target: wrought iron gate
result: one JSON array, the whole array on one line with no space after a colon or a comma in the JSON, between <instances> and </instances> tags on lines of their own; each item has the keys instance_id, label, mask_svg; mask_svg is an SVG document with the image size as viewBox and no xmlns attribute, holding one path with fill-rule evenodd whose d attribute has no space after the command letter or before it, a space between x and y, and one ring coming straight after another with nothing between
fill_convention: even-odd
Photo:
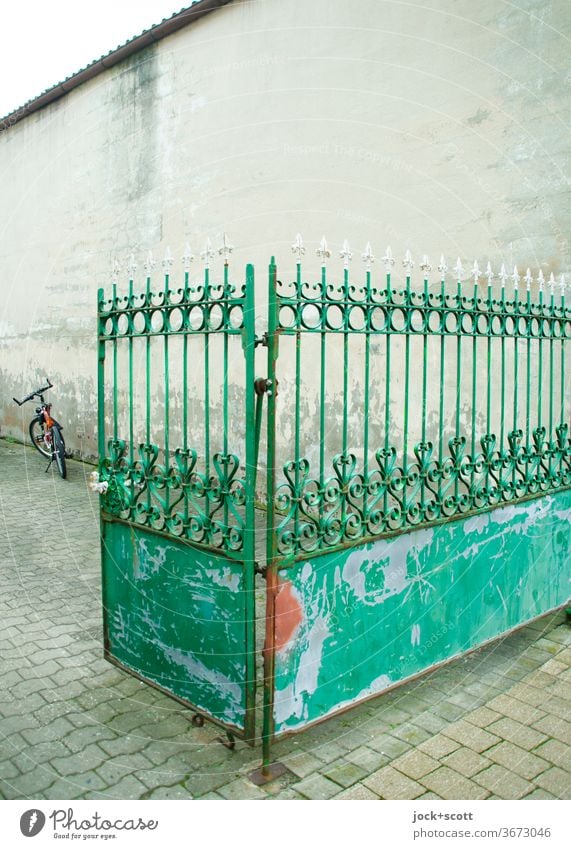
<instances>
[{"instance_id":1,"label":"wrought iron gate","mask_svg":"<svg viewBox=\"0 0 571 849\"><path fill-rule=\"evenodd\" d=\"M103 581L107 657L252 741L256 679L254 585L257 502L267 518L258 524L266 546L266 564L258 564L266 582L262 739L265 777L273 775L270 747L275 736L294 732L475 647L566 602L571 570L571 477L570 400L566 380L570 367L571 310L565 303L564 284L517 274L481 272L475 262L469 283L458 260L453 290L447 288L444 259L434 284L426 257L421 265L422 286L416 291L411 284L413 260L407 251L404 283L394 286L392 253L387 249L383 279L374 281L370 246L363 255L365 270L358 283L350 277L351 251L342 247L343 273L339 284L328 279L329 250L324 240L317 252L322 270L314 283L303 280L301 237L297 237L295 280L280 284L273 258L269 270L267 333L257 338L254 323L254 269L248 265L243 287L229 283L227 254L222 284L211 283L208 247L203 283L190 286L187 261L183 288L171 291L167 263L164 292L153 295L149 274L144 294L118 297L116 289L107 303L99 292L99 430L101 465ZM255 348L267 348L267 377L255 380ZM262 396L267 398L267 439L258 458ZM266 503L256 491L256 475L266 477Z\"/></svg>"},{"instance_id":2,"label":"wrought iron gate","mask_svg":"<svg viewBox=\"0 0 571 849\"><path fill-rule=\"evenodd\" d=\"M192 287L189 282L190 255L185 258L184 286L171 290L169 278L170 256L166 261L164 290L155 294L151 289L152 260L148 262L146 291L134 294L132 272L127 296L119 297L115 284L109 302L99 290L99 436L105 657L172 695L236 734L252 739L254 728L255 669L254 638L254 494L255 490L254 387L254 269L249 265L244 285L232 286L225 261L223 283L211 282L209 263L212 254L207 246L203 282Z\"/></svg>"}]
</instances>

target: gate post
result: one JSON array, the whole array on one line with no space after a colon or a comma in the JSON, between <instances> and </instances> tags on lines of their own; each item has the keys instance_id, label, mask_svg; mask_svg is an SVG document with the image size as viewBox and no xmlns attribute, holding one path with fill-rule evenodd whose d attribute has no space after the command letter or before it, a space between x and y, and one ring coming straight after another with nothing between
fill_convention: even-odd
<instances>
[{"instance_id":1,"label":"gate post","mask_svg":"<svg viewBox=\"0 0 571 849\"><path fill-rule=\"evenodd\" d=\"M266 581L266 617L265 624L263 711L261 783L270 780L283 772L284 768L280 764L277 770L271 768L271 745L273 733L275 658L275 603L277 579L277 556L275 536L275 512L274 507L275 469L276 401L276 362L278 355L276 281L276 263L272 256L269 267L268 318L268 378L269 382L267 416L267 529L266 552L267 558Z\"/></svg>"}]
</instances>

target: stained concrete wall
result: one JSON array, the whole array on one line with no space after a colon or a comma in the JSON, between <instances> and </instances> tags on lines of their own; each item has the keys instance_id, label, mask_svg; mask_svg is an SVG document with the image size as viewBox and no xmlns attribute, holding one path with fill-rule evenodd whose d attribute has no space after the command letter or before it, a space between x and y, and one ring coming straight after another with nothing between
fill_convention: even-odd
<instances>
[{"instance_id":1,"label":"stained concrete wall","mask_svg":"<svg viewBox=\"0 0 571 849\"><path fill-rule=\"evenodd\" d=\"M292 271L291 240L301 230L308 245L308 272L317 271L314 250L323 232L335 248L347 237L357 255L369 239L378 257L389 242L398 258L408 246L414 254L498 261L560 272L569 267L569 109L568 65L571 10L566 0L522 0L509 4L496 0L439 0L428 7L373 0L350 4L343 0L238 0L139 53L0 134L0 265L4 290L0 315L2 433L20 435L23 418L9 399L30 389L47 373L57 386L57 415L66 425L67 444L89 457L96 453L96 378L95 301L97 286L108 285L115 257L124 265L132 250L137 256L142 287L142 261L150 248L160 259L168 243L178 259L187 238L197 254L208 235L216 245L224 229L236 245L232 266L238 278L247 260L263 271L274 252L286 277ZM259 312L262 317L265 281L259 277Z\"/></svg>"}]
</instances>

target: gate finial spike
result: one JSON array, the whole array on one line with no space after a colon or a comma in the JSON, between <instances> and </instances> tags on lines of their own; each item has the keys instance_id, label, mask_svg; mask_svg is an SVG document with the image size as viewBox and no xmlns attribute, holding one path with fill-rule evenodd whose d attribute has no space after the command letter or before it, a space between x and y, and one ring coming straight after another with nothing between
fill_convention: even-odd
<instances>
[{"instance_id":1,"label":"gate finial spike","mask_svg":"<svg viewBox=\"0 0 571 849\"><path fill-rule=\"evenodd\" d=\"M432 268L427 254L424 254L421 262L419 266L423 273L424 279L428 279L428 275Z\"/></svg>"},{"instance_id":2,"label":"gate finial spike","mask_svg":"<svg viewBox=\"0 0 571 849\"><path fill-rule=\"evenodd\" d=\"M174 261L172 256L171 251L169 246L167 246L165 251L165 255L162 261L163 268L167 274L170 267L173 265Z\"/></svg>"},{"instance_id":3,"label":"gate finial spike","mask_svg":"<svg viewBox=\"0 0 571 849\"><path fill-rule=\"evenodd\" d=\"M533 279L531 273L530 269L528 266L526 273L526 274L523 278L526 284L526 291L529 292L531 287L531 284Z\"/></svg>"},{"instance_id":4,"label":"gate finial spike","mask_svg":"<svg viewBox=\"0 0 571 849\"><path fill-rule=\"evenodd\" d=\"M229 255L234 251L234 246L230 242L228 238L226 233L224 231L222 238L222 244L218 251L219 255L223 257L226 264L228 263Z\"/></svg>"},{"instance_id":5,"label":"gate finial spike","mask_svg":"<svg viewBox=\"0 0 571 849\"><path fill-rule=\"evenodd\" d=\"M119 262L116 257L113 262L112 271L112 282L117 285L120 270L121 270Z\"/></svg>"},{"instance_id":6,"label":"gate finial spike","mask_svg":"<svg viewBox=\"0 0 571 849\"><path fill-rule=\"evenodd\" d=\"M407 276L409 276L414 266L414 261L413 261L411 253L409 249L406 249L405 256L402 262L403 266L406 270Z\"/></svg>"},{"instance_id":7,"label":"gate finial spike","mask_svg":"<svg viewBox=\"0 0 571 849\"><path fill-rule=\"evenodd\" d=\"M296 257L296 262L299 266L302 257L305 253L305 248L302 237L300 233L298 233L294 242L291 246L292 251Z\"/></svg>"},{"instance_id":8,"label":"gate finial spike","mask_svg":"<svg viewBox=\"0 0 571 849\"><path fill-rule=\"evenodd\" d=\"M316 252L317 256L320 257L322 266L326 266L326 260L331 256L331 252L328 248L326 239L324 234L321 240L320 245Z\"/></svg>"},{"instance_id":9,"label":"gate finial spike","mask_svg":"<svg viewBox=\"0 0 571 849\"><path fill-rule=\"evenodd\" d=\"M345 239L343 243L342 249L339 253L340 258L342 258L344 262L344 268L349 268L349 263L352 259L353 255L350 249L349 245L348 240Z\"/></svg>"},{"instance_id":10,"label":"gate finial spike","mask_svg":"<svg viewBox=\"0 0 571 849\"><path fill-rule=\"evenodd\" d=\"M152 251L149 250L146 261L145 260L144 267L147 272L147 275L150 276L154 267L157 264L153 257Z\"/></svg>"},{"instance_id":11,"label":"gate finial spike","mask_svg":"<svg viewBox=\"0 0 571 849\"><path fill-rule=\"evenodd\" d=\"M182 259L183 267L186 271L190 267L190 263L194 260L189 242L186 242Z\"/></svg>"},{"instance_id":12,"label":"gate finial spike","mask_svg":"<svg viewBox=\"0 0 571 849\"><path fill-rule=\"evenodd\" d=\"M565 292L566 285L565 278L563 272L560 276L560 290L562 299L563 299Z\"/></svg>"},{"instance_id":13,"label":"gate finial spike","mask_svg":"<svg viewBox=\"0 0 571 849\"><path fill-rule=\"evenodd\" d=\"M204 262L205 268L208 268L210 264L210 260L215 256L214 252L210 238L207 238L205 244L204 248L200 255Z\"/></svg>"},{"instance_id":14,"label":"gate finial spike","mask_svg":"<svg viewBox=\"0 0 571 849\"><path fill-rule=\"evenodd\" d=\"M520 280L520 276L518 272L517 266L514 265L513 273L511 276L514 286L514 290L517 291L518 289L518 285Z\"/></svg>"},{"instance_id":15,"label":"gate finial spike","mask_svg":"<svg viewBox=\"0 0 571 849\"><path fill-rule=\"evenodd\" d=\"M481 275L481 274L477 260L475 260L473 266L472 271L472 275L474 280L474 284L477 284Z\"/></svg>"},{"instance_id":16,"label":"gate finial spike","mask_svg":"<svg viewBox=\"0 0 571 849\"><path fill-rule=\"evenodd\" d=\"M383 263L384 262L386 273L390 274L392 265L393 267L395 263L390 245L386 249L385 255L382 259Z\"/></svg>"},{"instance_id":17,"label":"gate finial spike","mask_svg":"<svg viewBox=\"0 0 571 849\"><path fill-rule=\"evenodd\" d=\"M372 250L370 242L367 242L365 250L362 254L362 259L365 264L367 271L370 271L371 267L375 260Z\"/></svg>"},{"instance_id":18,"label":"gate finial spike","mask_svg":"<svg viewBox=\"0 0 571 849\"><path fill-rule=\"evenodd\" d=\"M129 279L132 280L135 272L137 268L137 265L135 261L135 257L133 253L131 253L127 267L127 271L129 276Z\"/></svg>"},{"instance_id":19,"label":"gate finial spike","mask_svg":"<svg viewBox=\"0 0 571 849\"><path fill-rule=\"evenodd\" d=\"M488 281L488 285L490 286L494 277L494 273L493 273L490 261L488 261L486 269L485 276L486 277Z\"/></svg>"},{"instance_id":20,"label":"gate finial spike","mask_svg":"<svg viewBox=\"0 0 571 849\"><path fill-rule=\"evenodd\" d=\"M553 273L552 271L550 275L549 282L550 290L552 295L554 294L555 284L555 278Z\"/></svg>"},{"instance_id":21,"label":"gate finial spike","mask_svg":"<svg viewBox=\"0 0 571 849\"><path fill-rule=\"evenodd\" d=\"M505 289L505 283L508 277L508 275L505 268L505 264L502 264L500 271L498 276L501 281L501 287Z\"/></svg>"},{"instance_id":22,"label":"gate finial spike","mask_svg":"<svg viewBox=\"0 0 571 849\"><path fill-rule=\"evenodd\" d=\"M441 276L441 281L444 282L445 280L446 274L448 270L445 259L444 255L441 255L440 262L438 266L438 270Z\"/></svg>"},{"instance_id":23,"label":"gate finial spike","mask_svg":"<svg viewBox=\"0 0 571 849\"><path fill-rule=\"evenodd\" d=\"M538 278L537 278L539 286L539 291L543 293L544 287L544 275L542 269L540 269L538 273Z\"/></svg>"},{"instance_id":24,"label":"gate finial spike","mask_svg":"<svg viewBox=\"0 0 571 849\"><path fill-rule=\"evenodd\" d=\"M460 282L462 278L463 272L464 274L464 269L462 265L460 257L458 257L457 260L456 266L455 266L454 270L456 274L458 282Z\"/></svg>"}]
</instances>

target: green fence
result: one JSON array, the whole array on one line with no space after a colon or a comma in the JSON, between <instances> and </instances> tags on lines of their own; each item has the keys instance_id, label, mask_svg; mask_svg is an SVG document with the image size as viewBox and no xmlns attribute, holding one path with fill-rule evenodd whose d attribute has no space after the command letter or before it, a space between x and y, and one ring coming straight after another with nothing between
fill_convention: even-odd
<instances>
[{"instance_id":1,"label":"green fence","mask_svg":"<svg viewBox=\"0 0 571 849\"><path fill-rule=\"evenodd\" d=\"M317 252L317 272L302 265L305 249L299 236L293 247L297 262L293 279L286 283L272 258L269 270L267 322L255 330L254 269L248 265L243 285L230 284L226 240L221 282L211 282L211 249L206 246L203 279L191 283L187 254L180 289L173 289L167 256L163 291L153 295L150 267L143 293L135 294L132 274L127 294L99 300L99 431L101 460L104 594L109 657L234 731L253 739L255 687L254 579L256 538L267 553L258 565L266 590L263 701L264 773L271 775L270 741L278 734L298 730L471 648L565 602L569 593L571 486L570 398L565 379L570 372L571 309L565 304L564 281L505 272L448 270L443 259L434 275L425 257L414 285L414 263L408 251L399 275L389 248L379 275L370 246L363 252L363 272L352 272L350 247L343 245L341 276L331 277L334 262L324 239ZM136 621L130 644L124 618L130 613ZM262 399L266 398L266 431L261 435ZM264 513L256 528L255 503Z\"/></svg>"}]
</instances>

